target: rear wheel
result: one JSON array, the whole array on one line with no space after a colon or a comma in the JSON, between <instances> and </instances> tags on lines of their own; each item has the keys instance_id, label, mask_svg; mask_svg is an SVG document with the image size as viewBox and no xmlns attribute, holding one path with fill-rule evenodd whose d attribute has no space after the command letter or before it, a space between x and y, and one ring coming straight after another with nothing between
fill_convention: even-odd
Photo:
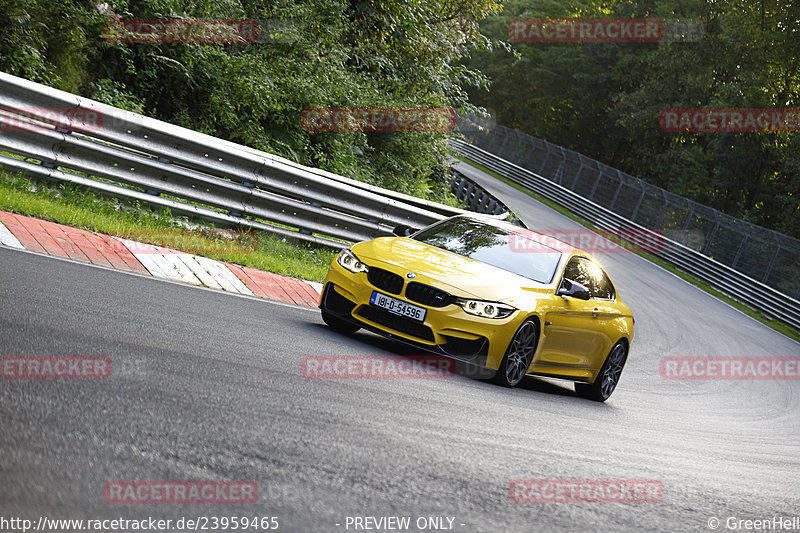
<instances>
[{"instance_id":1,"label":"rear wheel","mask_svg":"<svg viewBox=\"0 0 800 533\"><path fill-rule=\"evenodd\" d=\"M612 349L605 361L593 384L582 383L575 383L575 390L578 396L588 399L601 402L606 401L614 391L618 383L627 358L627 347L624 341L619 341Z\"/></svg>"},{"instance_id":2,"label":"rear wheel","mask_svg":"<svg viewBox=\"0 0 800 533\"><path fill-rule=\"evenodd\" d=\"M345 334L352 334L362 328L352 323L337 317L322 308L321 312L323 321L332 329Z\"/></svg>"},{"instance_id":3,"label":"rear wheel","mask_svg":"<svg viewBox=\"0 0 800 533\"><path fill-rule=\"evenodd\" d=\"M494 378L494 382L502 386L515 387L525 376L538 344L539 330L537 322L533 320L526 320L518 329L511 341L506 353Z\"/></svg>"}]
</instances>

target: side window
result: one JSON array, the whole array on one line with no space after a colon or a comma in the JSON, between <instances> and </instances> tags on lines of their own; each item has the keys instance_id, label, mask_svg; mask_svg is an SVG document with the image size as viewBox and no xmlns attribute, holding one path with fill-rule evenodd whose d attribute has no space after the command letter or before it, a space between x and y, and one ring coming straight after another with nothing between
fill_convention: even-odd
<instances>
[{"instance_id":1,"label":"side window","mask_svg":"<svg viewBox=\"0 0 800 533\"><path fill-rule=\"evenodd\" d=\"M589 290L590 294L594 297L596 289L595 277L592 273L592 265L590 261L583 257L577 256L570 259L569 263L565 268L564 277L583 285Z\"/></svg>"},{"instance_id":2,"label":"side window","mask_svg":"<svg viewBox=\"0 0 800 533\"><path fill-rule=\"evenodd\" d=\"M592 296L597 298L613 300L615 297L615 291L613 286L608 276L604 271L600 270L601 275L597 282L597 293L592 292Z\"/></svg>"},{"instance_id":3,"label":"side window","mask_svg":"<svg viewBox=\"0 0 800 533\"><path fill-rule=\"evenodd\" d=\"M615 295L613 286L605 272L595 263L584 257L578 256L572 258L565 268L563 277L579 283L585 286L590 292L592 298L609 299L614 299Z\"/></svg>"}]
</instances>

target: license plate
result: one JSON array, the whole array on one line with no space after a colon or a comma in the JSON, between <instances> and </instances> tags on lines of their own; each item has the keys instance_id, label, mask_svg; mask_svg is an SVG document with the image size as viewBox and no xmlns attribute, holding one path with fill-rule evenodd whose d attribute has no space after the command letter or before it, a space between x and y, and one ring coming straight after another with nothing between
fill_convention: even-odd
<instances>
[{"instance_id":1,"label":"license plate","mask_svg":"<svg viewBox=\"0 0 800 533\"><path fill-rule=\"evenodd\" d=\"M407 317L421 322L425 319L426 309L383 294L373 290L370 301L371 304L385 309L394 314Z\"/></svg>"}]
</instances>

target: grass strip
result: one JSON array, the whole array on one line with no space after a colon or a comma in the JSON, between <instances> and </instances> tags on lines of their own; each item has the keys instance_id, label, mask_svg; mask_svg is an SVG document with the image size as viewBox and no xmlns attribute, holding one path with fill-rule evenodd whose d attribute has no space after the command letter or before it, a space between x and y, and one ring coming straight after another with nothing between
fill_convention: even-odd
<instances>
[{"instance_id":1,"label":"grass strip","mask_svg":"<svg viewBox=\"0 0 800 533\"><path fill-rule=\"evenodd\" d=\"M184 217L175 217L168 210L156 211L138 202L127 202L103 197L93 192L68 184L53 186L31 181L21 175L16 175L0 170L0 210L42 219L78 228L149 243L279 274L318 282L322 281L337 252L329 248L300 242L292 242L268 232L219 231L206 223L192 221Z\"/></svg>"}]
</instances>

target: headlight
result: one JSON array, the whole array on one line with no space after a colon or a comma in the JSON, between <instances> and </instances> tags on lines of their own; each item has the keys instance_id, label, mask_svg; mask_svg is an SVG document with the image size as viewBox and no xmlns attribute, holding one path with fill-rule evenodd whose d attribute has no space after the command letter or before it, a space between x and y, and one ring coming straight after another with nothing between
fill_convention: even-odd
<instances>
[{"instance_id":1,"label":"headlight","mask_svg":"<svg viewBox=\"0 0 800 533\"><path fill-rule=\"evenodd\" d=\"M497 302L473 300L457 298L454 302L458 305L466 312L473 315L488 318L501 319L510 316L516 309L508 305Z\"/></svg>"},{"instance_id":2,"label":"headlight","mask_svg":"<svg viewBox=\"0 0 800 533\"><path fill-rule=\"evenodd\" d=\"M337 258L337 262L343 267L353 273L368 272L368 267L363 263L348 249L342 249Z\"/></svg>"}]
</instances>

